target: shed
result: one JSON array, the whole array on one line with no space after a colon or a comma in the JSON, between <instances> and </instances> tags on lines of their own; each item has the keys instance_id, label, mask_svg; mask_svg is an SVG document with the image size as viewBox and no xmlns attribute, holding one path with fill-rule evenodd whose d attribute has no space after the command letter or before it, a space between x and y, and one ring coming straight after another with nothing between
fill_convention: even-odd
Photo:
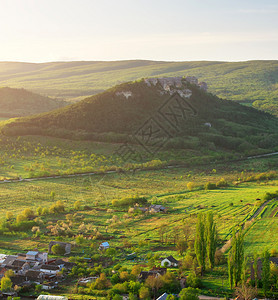
<instances>
[{"instance_id":1,"label":"shed","mask_svg":"<svg viewBox=\"0 0 278 300\"><path fill-rule=\"evenodd\" d=\"M104 250L109 248L110 246L108 242L104 242L100 244L99 249L100 250Z\"/></svg>"}]
</instances>

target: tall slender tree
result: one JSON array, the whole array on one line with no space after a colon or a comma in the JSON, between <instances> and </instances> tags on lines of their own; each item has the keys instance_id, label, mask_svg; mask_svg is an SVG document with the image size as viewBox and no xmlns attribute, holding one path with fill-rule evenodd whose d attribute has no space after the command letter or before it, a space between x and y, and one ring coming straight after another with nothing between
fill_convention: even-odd
<instances>
[{"instance_id":1,"label":"tall slender tree","mask_svg":"<svg viewBox=\"0 0 278 300\"><path fill-rule=\"evenodd\" d=\"M213 219L213 215L212 212L208 212L206 216L205 233L206 243L207 257L209 268L213 268L214 266L215 259L215 255L217 243L217 233L215 224Z\"/></svg>"},{"instance_id":2,"label":"tall slender tree","mask_svg":"<svg viewBox=\"0 0 278 300\"><path fill-rule=\"evenodd\" d=\"M228 259L228 270L230 286L232 289L233 285L237 286L241 279L243 262L244 258L243 237L242 231L240 228L240 230L237 234L235 230L233 231L232 244Z\"/></svg>"},{"instance_id":3,"label":"tall slender tree","mask_svg":"<svg viewBox=\"0 0 278 300\"><path fill-rule=\"evenodd\" d=\"M205 217L202 213L198 215L198 217L196 229L195 244L194 243L195 252L198 263L201 268L201 272L202 276L204 272L205 271L206 261L206 247L205 228Z\"/></svg>"},{"instance_id":4,"label":"tall slender tree","mask_svg":"<svg viewBox=\"0 0 278 300\"><path fill-rule=\"evenodd\" d=\"M268 250L266 250L263 252L262 263L262 279L264 295L266 296L268 289L269 291L270 279L270 254Z\"/></svg>"},{"instance_id":5,"label":"tall slender tree","mask_svg":"<svg viewBox=\"0 0 278 300\"><path fill-rule=\"evenodd\" d=\"M255 285L257 288L258 278L258 254L256 253L254 253L253 258L253 263L254 277Z\"/></svg>"}]
</instances>

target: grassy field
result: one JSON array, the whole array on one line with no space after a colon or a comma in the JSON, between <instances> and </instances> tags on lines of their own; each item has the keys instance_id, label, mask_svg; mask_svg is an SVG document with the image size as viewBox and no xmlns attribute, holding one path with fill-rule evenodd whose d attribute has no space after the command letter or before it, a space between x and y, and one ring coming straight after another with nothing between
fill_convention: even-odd
<instances>
[{"instance_id":1,"label":"grassy field","mask_svg":"<svg viewBox=\"0 0 278 300\"><path fill-rule=\"evenodd\" d=\"M196 76L202 81L206 81L209 86L209 91L222 98L246 102L247 99L250 105L253 101L255 106L277 114L277 61L221 62L166 62L144 61L120 61L116 62L64 62L36 64L22 63L0 63L0 85L18 88L25 88L45 95L59 98L77 100L104 90L115 85L123 82L136 80L140 78L151 77L188 76Z\"/></svg>"},{"instance_id":2,"label":"grassy field","mask_svg":"<svg viewBox=\"0 0 278 300\"><path fill-rule=\"evenodd\" d=\"M202 175L196 174L180 169L158 171L144 171L133 174L113 174L78 177L77 178L40 180L28 182L10 183L2 183L0 187L0 212L3 217L7 211L11 211L15 214L19 213L26 208L48 207L57 200L63 201L68 209L72 207L75 201L79 200L84 205L89 206L94 210L82 212L85 223L92 223L100 228L103 233L109 219L116 215L118 220L125 220L121 223L117 221L108 231L118 238L121 234L114 235L114 231L123 232L127 239L137 243L141 240L150 239L154 241L159 240L159 230L162 226L167 225L170 240L172 240L175 231L180 230L185 222L190 222L193 232L197 212L213 211L218 225L219 235L224 241L229 238L233 227L241 224L249 218L254 212L257 199L261 199L266 192L274 192L277 188L277 180L258 183L245 183L227 188L207 191L197 189L190 192L187 188L187 182L192 181L202 184L208 181L215 182L224 174L207 173ZM278 229L277 216L267 210L274 211L278 206L277 202L272 201L263 216L258 218L248 230L246 241L246 252L251 254L254 248L261 252L265 246L272 248L278 248ZM170 210L168 214L141 215L134 217L128 215L128 208L116 208L111 204L112 200L136 195L145 196L150 203L162 204ZM271 232L262 241L261 236L271 228ZM120 239L114 239L115 246L121 243ZM56 198L50 197L53 191Z\"/></svg>"}]
</instances>

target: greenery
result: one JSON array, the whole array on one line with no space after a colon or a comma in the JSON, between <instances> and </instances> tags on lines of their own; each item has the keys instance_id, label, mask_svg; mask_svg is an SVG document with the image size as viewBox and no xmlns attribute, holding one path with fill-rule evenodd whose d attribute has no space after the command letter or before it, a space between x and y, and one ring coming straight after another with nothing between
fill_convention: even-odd
<instances>
[{"instance_id":1,"label":"greenery","mask_svg":"<svg viewBox=\"0 0 278 300\"><path fill-rule=\"evenodd\" d=\"M9 118L26 116L39 113L50 111L64 106L69 103L59 100L53 99L33 93L24 89L14 89L6 87L2 87L4 88L0 88L0 117L5 117Z\"/></svg>"},{"instance_id":2,"label":"greenery","mask_svg":"<svg viewBox=\"0 0 278 300\"><path fill-rule=\"evenodd\" d=\"M277 61L220 62L164 62L135 60L131 61L105 62L61 62L40 64L14 63L0 63L0 85L20 88L24 87L29 90L53 97L65 99L79 100L87 96L98 93L119 83L142 78L157 76L161 77L178 76L197 76L199 80L207 82L209 87L209 91L224 99L239 101L247 105L251 105L277 115ZM13 75L9 72L13 69Z\"/></svg>"}]
</instances>

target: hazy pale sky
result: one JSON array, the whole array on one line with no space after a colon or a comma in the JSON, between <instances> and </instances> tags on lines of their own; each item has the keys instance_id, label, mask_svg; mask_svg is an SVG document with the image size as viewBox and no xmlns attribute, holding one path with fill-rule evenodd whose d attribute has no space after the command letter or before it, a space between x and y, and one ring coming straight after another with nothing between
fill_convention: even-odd
<instances>
[{"instance_id":1,"label":"hazy pale sky","mask_svg":"<svg viewBox=\"0 0 278 300\"><path fill-rule=\"evenodd\" d=\"M110 60L143 59L177 61L190 60L218 60L233 61L257 59L278 59L278 0L272 0L168 0L24 0L0 0L0 61L20 61L35 62L81 60Z\"/></svg>"}]
</instances>

